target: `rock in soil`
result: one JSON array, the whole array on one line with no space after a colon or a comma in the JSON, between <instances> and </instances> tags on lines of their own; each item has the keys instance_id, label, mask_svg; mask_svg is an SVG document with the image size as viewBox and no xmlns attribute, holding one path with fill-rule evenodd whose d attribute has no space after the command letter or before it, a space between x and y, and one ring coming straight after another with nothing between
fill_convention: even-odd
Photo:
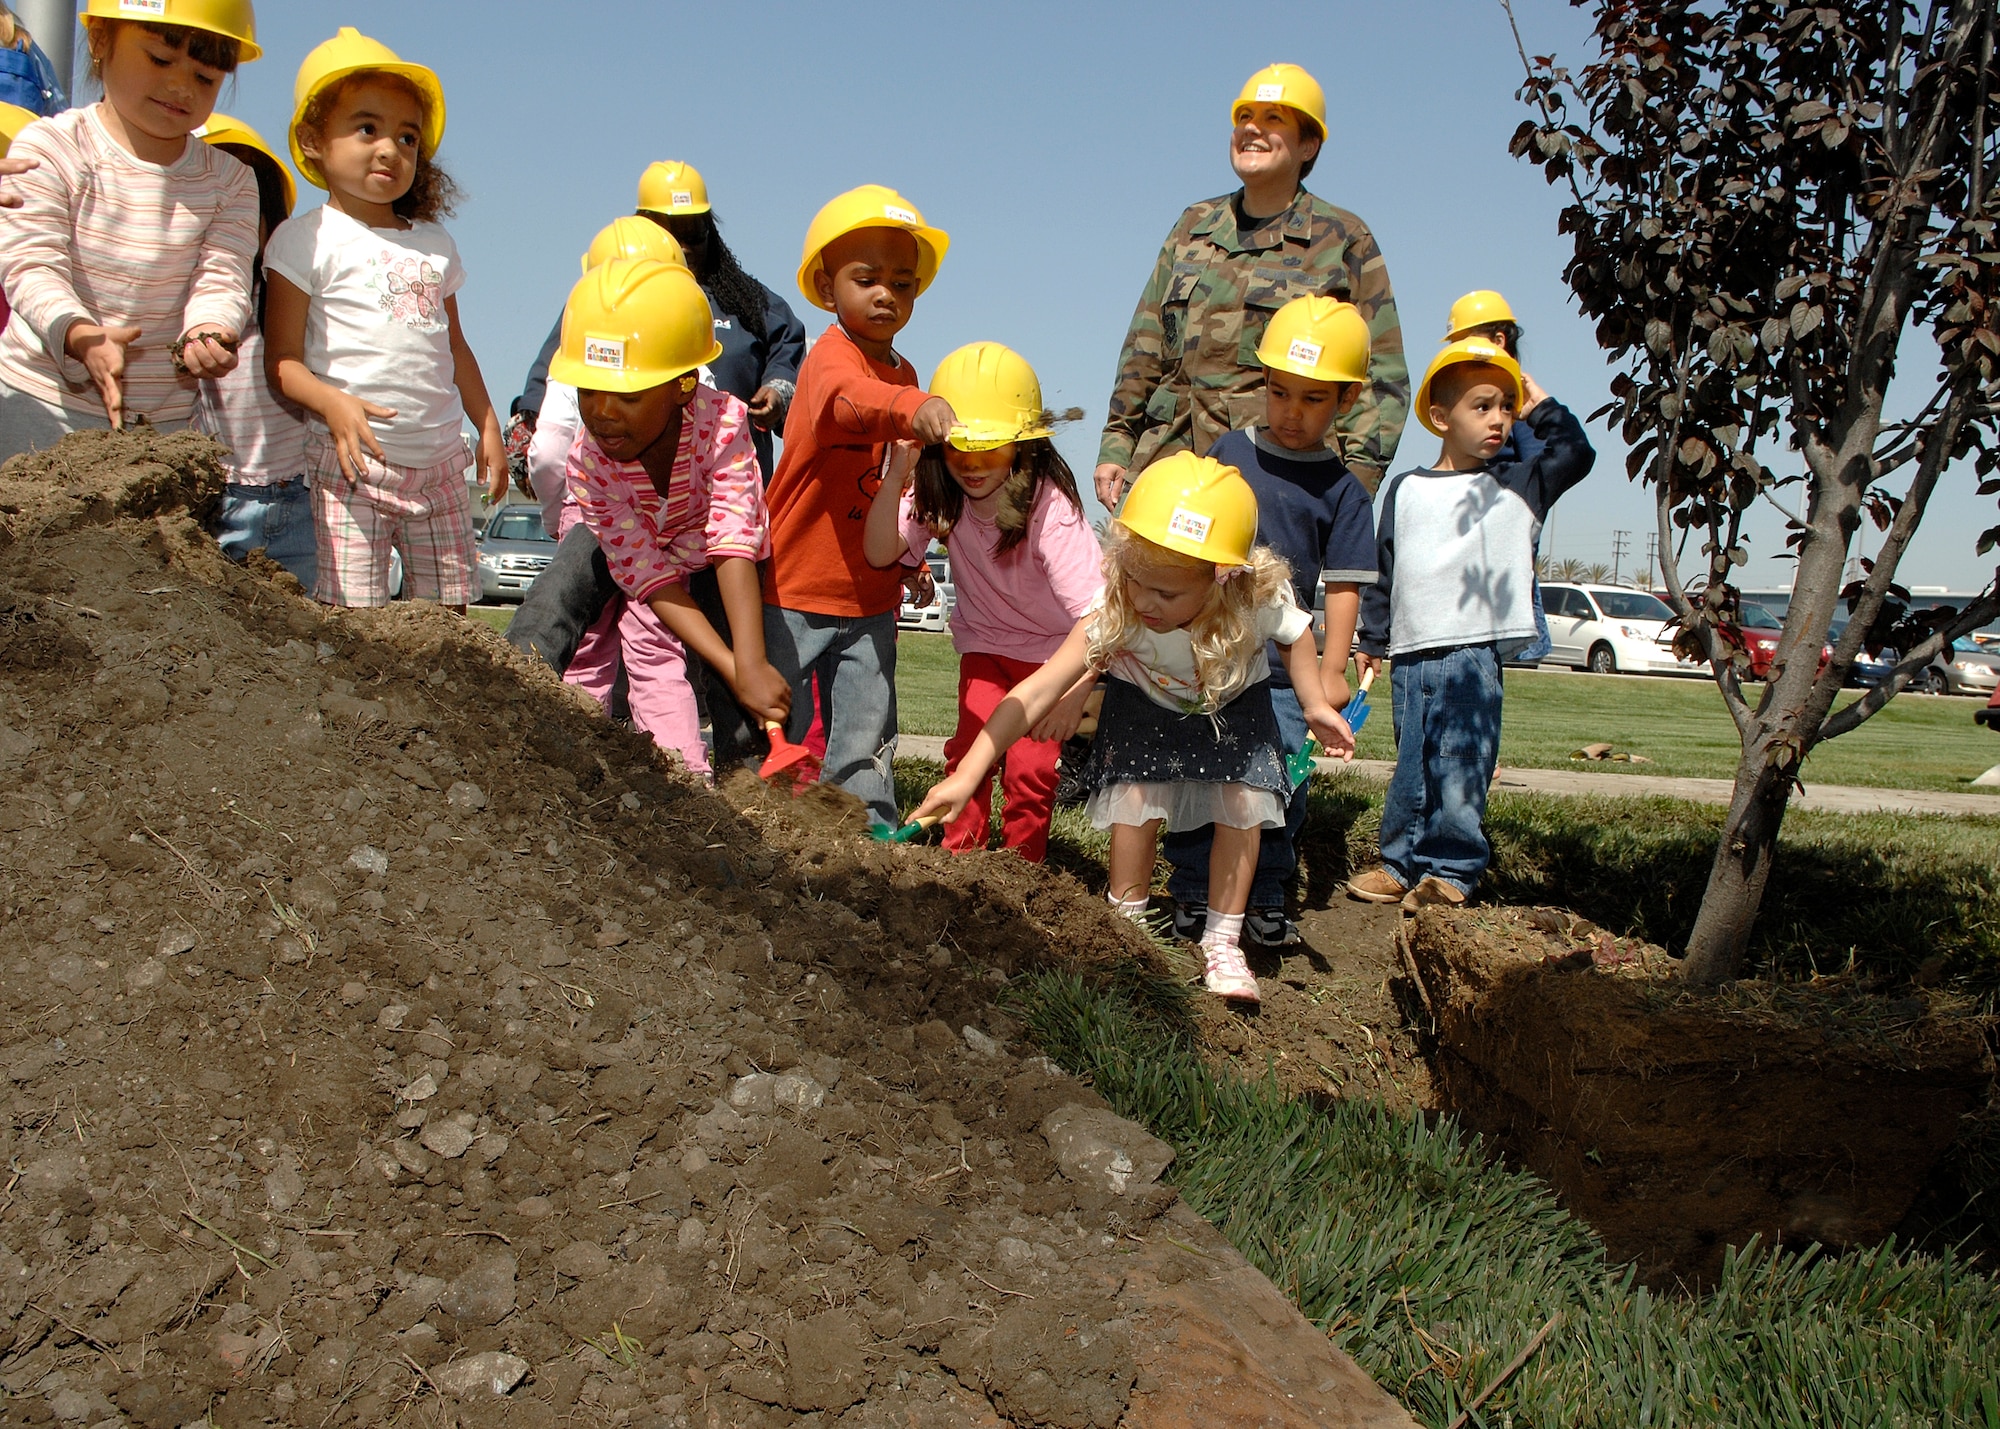
<instances>
[{"instance_id":1,"label":"rock in soil","mask_svg":"<svg viewBox=\"0 0 2000 1429\"><path fill-rule=\"evenodd\" d=\"M1171 1190L1071 1180L1038 1130L1052 1111L1102 1102L1022 1049L989 998L1009 973L1056 956L1081 967L1144 955L1132 932L1073 884L1000 855L960 859L870 843L849 800L816 788L797 799L746 779L709 794L481 626L425 605L342 613L314 607L273 565L231 566L192 520L220 494L222 470L201 438L143 433L80 435L0 471L0 1065L7 1077L0 1157L19 1172L0 1201L0 1417L12 1422L379 1424L1115 1425L1159 1382L1134 1353L1133 1315L1144 1309L1150 1346L1179 1322L1127 1283L1132 1250L1165 1251Z\"/></svg>"},{"instance_id":2,"label":"rock in soil","mask_svg":"<svg viewBox=\"0 0 2000 1429\"><path fill-rule=\"evenodd\" d=\"M1443 1104L1553 1184L1571 1210L1597 1229L1615 1258L1634 1260L1649 1283L1707 1283L1718 1273L1725 1247L1760 1237L1765 1244L1852 1246L1877 1242L1904 1219L1931 1167L1958 1135L1962 1117L1983 1102L1994 1071L1983 1019L1937 995L1885 997L1859 990L1846 978L1783 986L1743 981L1712 992L1689 987L1663 949L1612 935L1561 909L1423 909L1405 936L1404 952L1437 1036L1436 1072Z\"/></svg>"}]
</instances>

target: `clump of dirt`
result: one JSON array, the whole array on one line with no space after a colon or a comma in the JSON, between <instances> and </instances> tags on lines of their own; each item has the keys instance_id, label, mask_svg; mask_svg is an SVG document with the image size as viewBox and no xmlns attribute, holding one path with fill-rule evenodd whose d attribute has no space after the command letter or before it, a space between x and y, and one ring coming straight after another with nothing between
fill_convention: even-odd
<instances>
[{"instance_id":1,"label":"clump of dirt","mask_svg":"<svg viewBox=\"0 0 2000 1429\"><path fill-rule=\"evenodd\" d=\"M1936 994L1884 999L1839 980L1780 986L1745 981L1708 993L1683 983L1663 949L1610 934L1561 909L1477 908L1421 911L1400 945L1436 1037L1434 1065L1442 1104L1553 1184L1572 1211L1599 1231L1614 1258L1635 1261L1649 1283L1708 1284L1720 1269L1724 1248L1759 1236L1765 1244L1852 1246L1877 1242L1904 1219L1931 1168L1985 1097L1995 1072L1984 1019Z\"/></svg>"},{"instance_id":2,"label":"clump of dirt","mask_svg":"<svg viewBox=\"0 0 2000 1429\"><path fill-rule=\"evenodd\" d=\"M1026 1049L990 995L1011 970L1055 957L1082 964L1145 956L1144 942L1093 900L1006 855L957 859L857 840L837 802L746 785L705 793L483 628L428 606L330 614L299 598L295 582L227 564L186 513L215 495L213 453L193 438L82 436L0 473L0 1059L10 1097L0 1141L0 1416L13 1423L250 1424L691 1425L1116 1425L1151 1390L1133 1346L1173 1340L1135 1297L1128 1252L1165 1236L1170 1190L1117 1194L1062 1175L1037 1127L1054 1108L1098 1099Z\"/></svg>"}]
</instances>

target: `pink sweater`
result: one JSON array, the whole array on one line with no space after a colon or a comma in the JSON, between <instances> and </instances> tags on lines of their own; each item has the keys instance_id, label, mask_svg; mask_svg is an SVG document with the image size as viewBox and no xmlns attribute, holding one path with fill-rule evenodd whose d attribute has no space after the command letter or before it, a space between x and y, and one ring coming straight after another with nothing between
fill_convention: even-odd
<instances>
[{"instance_id":1,"label":"pink sweater","mask_svg":"<svg viewBox=\"0 0 2000 1429\"><path fill-rule=\"evenodd\" d=\"M41 167L5 181L24 204L5 216L0 276L12 312L0 341L0 382L46 402L102 418L102 405L85 369L62 350L69 330L76 322L139 327L141 336L128 350L124 389L126 411L160 421L187 421L196 400L196 382L173 368L170 348L189 327L209 322L240 335L251 317L251 263L258 241L257 186L248 166L199 139L188 140L181 158L166 166L141 161L114 143L92 106L63 113L28 126L14 142L9 156L36 159Z\"/></svg>"},{"instance_id":2,"label":"pink sweater","mask_svg":"<svg viewBox=\"0 0 2000 1429\"><path fill-rule=\"evenodd\" d=\"M669 585L684 584L690 574L720 559L734 556L759 562L770 554L770 533L762 480L749 435L747 408L734 396L700 385L686 410L667 496L662 498L642 464L610 460L584 427L579 429L567 460L567 482L581 518L596 536L615 582L628 599L645 602Z\"/></svg>"}]
</instances>

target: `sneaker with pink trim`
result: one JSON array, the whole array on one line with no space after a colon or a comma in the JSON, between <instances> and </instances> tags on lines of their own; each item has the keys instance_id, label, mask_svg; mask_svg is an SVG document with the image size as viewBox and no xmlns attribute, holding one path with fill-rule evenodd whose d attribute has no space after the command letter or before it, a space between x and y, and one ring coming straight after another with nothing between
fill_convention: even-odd
<instances>
[{"instance_id":1,"label":"sneaker with pink trim","mask_svg":"<svg viewBox=\"0 0 2000 1429\"><path fill-rule=\"evenodd\" d=\"M1250 970L1239 946L1233 944L1205 948L1206 962L1204 985L1209 992L1230 1000L1261 1004L1261 997L1257 982Z\"/></svg>"}]
</instances>

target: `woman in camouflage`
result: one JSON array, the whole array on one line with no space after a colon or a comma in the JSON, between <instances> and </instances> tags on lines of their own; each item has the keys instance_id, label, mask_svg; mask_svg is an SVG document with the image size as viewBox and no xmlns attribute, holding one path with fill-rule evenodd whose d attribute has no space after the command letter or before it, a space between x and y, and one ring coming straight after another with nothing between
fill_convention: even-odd
<instances>
[{"instance_id":1,"label":"woman in camouflage","mask_svg":"<svg viewBox=\"0 0 2000 1429\"><path fill-rule=\"evenodd\" d=\"M1324 93L1310 75L1295 65L1279 64L1253 74L1232 107L1231 163L1243 187L1187 208L1167 238L1127 333L1100 447L1094 482L1101 502L1114 511L1134 476L1157 458L1185 448L1203 456L1220 434L1261 420L1263 369L1255 354L1269 317L1294 297L1317 294L1352 302L1368 320L1372 341L1369 383L1349 414L1337 421L1328 438L1371 493L1393 457L1407 409L1409 382L1387 269L1370 231L1357 216L1323 201L1302 188L1326 138Z\"/></svg>"}]
</instances>

